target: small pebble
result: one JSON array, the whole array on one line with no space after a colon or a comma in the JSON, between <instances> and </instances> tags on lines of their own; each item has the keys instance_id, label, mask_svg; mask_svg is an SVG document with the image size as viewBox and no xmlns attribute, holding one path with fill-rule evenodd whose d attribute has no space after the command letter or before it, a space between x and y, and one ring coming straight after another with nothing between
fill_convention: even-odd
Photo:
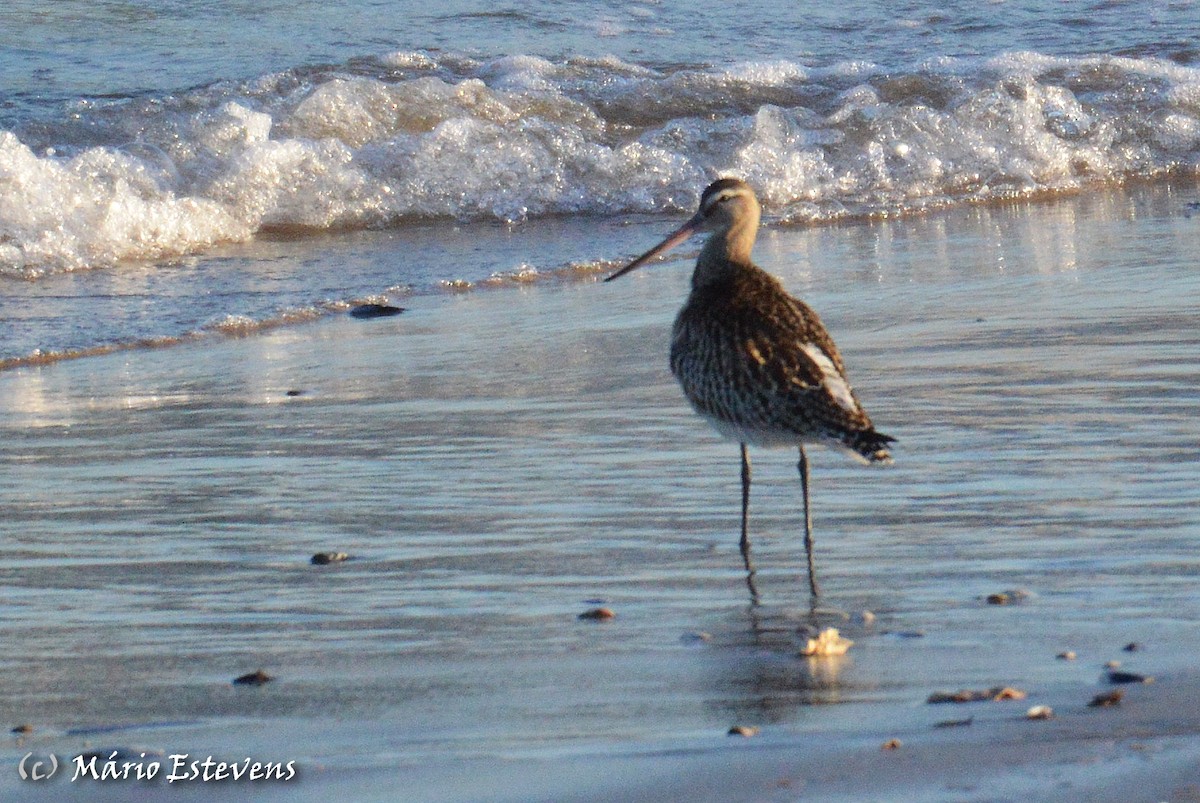
<instances>
[{"instance_id":1,"label":"small pebble","mask_svg":"<svg viewBox=\"0 0 1200 803\"><path fill-rule=\"evenodd\" d=\"M734 736L751 737L757 735L761 729L755 726L745 726L739 725L731 727L727 733L727 735Z\"/></svg>"},{"instance_id":2,"label":"small pebble","mask_svg":"<svg viewBox=\"0 0 1200 803\"><path fill-rule=\"evenodd\" d=\"M1059 653L1056 657L1057 659L1067 661L1074 661L1077 657L1075 652L1070 650Z\"/></svg>"},{"instance_id":3,"label":"small pebble","mask_svg":"<svg viewBox=\"0 0 1200 803\"><path fill-rule=\"evenodd\" d=\"M290 389L284 394L288 397L298 397L303 395L304 391L297 389Z\"/></svg>"},{"instance_id":4,"label":"small pebble","mask_svg":"<svg viewBox=\"0 0 1200 803\"><path fill-rule=\"evenodd\" d=\"M1121 666L1121 662L1117 660L1110 660L1104 664L1105 668L1110 669L1116 669Z\"/></svg>"},{"instance_id":5,"label":"small pebble","mask_svg":"<svg viewBox=\"0 0 1200 803\"><path fill-rule=\"evenodd\" d=\"M1098 694L1088 703L1088 707L1110 707L1119 705L1123 697L1123 690L1116 689L1111 691Z\"/></svg>"},{"instance_id":6,"label":"small pebble","mask_svg":"<svg viewBox=\"0 0 1200 803\"><path fill-rule=\"evenodd\" d=\"M969 718L958 720L946 720L940 721L934 724L935 728L965 727L973 724L973 717L967 717Z\"/></svg>"},{"instance_id":7,"label":"small pebble","mask_svg":"<svg viewBox=\"0 0 1200 803\"><path fill-rule=\"evenodd\" d=\"M1113 684L1152 683L1155 678L1135 673L1110 670L1107 676L1108 682Z\"/></svg>"},{"instance_id":8,"label":"small pebble","mask_svg":"<svg viewBox=\"0 0 1200 803\"><path fill-rule=\"evenodd\" d=\"M985 690L960 690L956 692L935 692L929 696L926 702L930 704L953 703L963 703L983 701L994 701L1021 700L1027 697L1026 692L1010 687L993 687Z\"/></svg>"},{"instance_id":9,"label":"small pebble","mask_svg":"<svg viewBox=\"0 0 1200 803\"><path fill-rule=\"evenodd\" d=\"M597 607L579 614L577 618L583 620L604 621L613 619L616 615L614 611L606 607Z\"/></svg>"},{"instance_id":10,"label":"small pebble","mask_svg":"<svg viewBox=\"0 0 1200 803\"><path fill-rule=\"evenodd\" d=\"M32 725L26 723L17 726L11 729L11 732L15 734L26 735L32 733L33 729Z\"/></svg>"},{"instance_id":11,"label":"small pebble","mask_svg":"<svg viewBox=\"0 0 1200 803\"><path fill-rule=\"evenodd\" d=\"M349 559L349 554L342 552L322 552L313 555L310 562L314 565L325 565L342 562Z\"/></svg>"},{"instance_id":12,"label":"small pebble","mask_svg":"<svg viewBox=\"0 0 1200 803\"><path fill-rule=\"evenodd\" d=\"M875 614L869 610L865 610L852 616L851 619L852 623L862 626L868 627L874 624L877 618Z\"/></svg>"},{"instance_id":13,"label":"small pebble","mask_svg":"<svg viewBox=\"0 0 1200 803\"><path fill-rule=\"evenodd\" d=\"M232 682L236 685L261 686L275 679L260 668L254 672L245 674L236 678Z\"/></svg>"},{"instance_id":14,"label":"small pebble","mask_svg":"<svg viewBox=\"0 0 1200 803\"><path fill-rule=\"evenodd\" d=\"M887 635L903 639L911 639L922 638L926 635L924 631L883 631L882 635Z\"/></svg>"},{"instance_id":15,"label":"small pebble","mask_svg":"<svg viewBox=\"0 0 1200 803\"><path fill-rule=\"evenodd\" d=\"M1044 720L1054 718L1053 710L1050 706L1044 705L1037 705L1030 708L1026 711L1025 718L1033 720Z\"/></svg>"},{"instance_id":16,"label":"small pebble","mask_svg":"<svg viewBox=\"0 0 1200 803\"><path fill-rule=\"evenodd\" d=\"M985 599L988 604L1000 605L1021 603L1029 599L1033 595L1029 591L1019 588L1015 588L1003 592L999 592L988 595Z\"/></svg>"},{"instance_id":17,"label":"small pebble","mask_svg":"<svg viewBox=\"0 0 1200 803\"><path fill-rule=\"evenodd\" d=\"M1123 647L1123 651L1128 652L1134 652L1142 650L1143 648L1141 644L1136 642L1130 642Z\"/></svg>"},{"instance_id":18,"label":"small pebble","mask_svg":"<svg viewBox=\"0 0 1200 803\"><path fill-rule=\"evenodd\" d=\"M882 744L881 749L885 751L898 750L902 745L902 741L896 738L892 738Z\"/></svg>"}]
</instances>

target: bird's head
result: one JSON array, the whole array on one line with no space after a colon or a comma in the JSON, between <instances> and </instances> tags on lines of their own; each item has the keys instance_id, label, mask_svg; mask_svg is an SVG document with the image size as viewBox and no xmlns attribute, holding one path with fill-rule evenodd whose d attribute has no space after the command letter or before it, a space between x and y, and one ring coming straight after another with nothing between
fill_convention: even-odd
<instances>
[{"instance_id":1,"label":"bird's head","mask_svg":"<svg viewBox=\"0 0 1200 803\"><path fill-rule=\"evenodd\" d=\"M711 232L718 236L725 235L736 229L748 238L748 243L752 245L758 227L761 209L753 190L745 181L733 178L722 178L710 184L702 193L698 210L695 215L656 246L604 280L610 281L634 270L653 258L668 251L685 241L696 232Z\"/></svg>"},{"instance_id":2,"label":"bird's head","mask_svg":"<svg viewBox=\"0 0 1200 803\"><path fill-rule=\"evenodd\" d=\"M752 188L743 180L732 178L723 178L714 182L707 187L701 196L699 210L693 220L700 219L699 231L720 232L731 230L735 225L748 224L756 231L761 213L761 207Z\"/></svg>"}]
</instances>

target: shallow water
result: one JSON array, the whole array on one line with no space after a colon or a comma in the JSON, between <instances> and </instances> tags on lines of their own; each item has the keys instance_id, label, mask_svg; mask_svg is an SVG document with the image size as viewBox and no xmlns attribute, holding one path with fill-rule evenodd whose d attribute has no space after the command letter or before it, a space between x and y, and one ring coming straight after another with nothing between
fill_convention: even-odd
<instances>
[{"instance_id":1,"label":"shallow water","mask_svg":"<svg viewBox=\"0 0 1200 803\"><path fill-rule=\"evenodd\" d=\"M738 723L873 739L947 718L923 700L934 690L1000 685L1092 691L1106 659L1152 674L1191 667L1199 642L1192 416L1197 352L1194 186L1155 185L1037 205L968 208L912 219L763 232L757 259L821 312L878 427L899 439L894 468L866 470L831 452L814 451L814 508L824 624L836 623L858 643L844 661L804 661L795 627L809 620L793 454L756 451L752 522L761 606L751 606L737 548L737 447L721 441L688 411L665 366L667 329L687 287L687 254L616 283L538 283L458 296L423 297L399 318L363 322L340 316L247 337L105 356L0 374L0 535L6 544L0 629L9 644L0 679L13 721L33 721L48 743L66 751L97 742L79 727L130 724L102 742L218 750L261 722L281 722L254 749L324 767L401 767L444 784L464 758L585 755L712 734ZM280 679L260 690L234 689L229 679L262 666ZM1032 595L1016 606L987 606L983 596L1019 587ZM575 615L602 601L618 613L609 623L578 622ZM346 564L314 568L307 557L330 548L354 555ZM630 251L653 241L660 225L628 226ZM877 613L867 628L832 611ZM1130 640L1147 645L1138 655L1119 651ZM1067 648L1081 656L1074 664L1053 658Z\"/></svg>"}]
</instances>

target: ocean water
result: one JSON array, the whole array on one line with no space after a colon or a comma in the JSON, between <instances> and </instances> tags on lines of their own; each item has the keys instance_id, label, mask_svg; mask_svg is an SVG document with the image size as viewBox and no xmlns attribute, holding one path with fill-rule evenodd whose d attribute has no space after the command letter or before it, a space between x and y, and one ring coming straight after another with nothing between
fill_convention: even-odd
<instances>
[{"instance_id":1,"label":"ocean water","mask_svg":"<svg viewBox=\"0 0 1200 803\"><path fill-rule=\"evenodd\" d=\"M764 3L749 9L696 11L687 3L512 5L500 10L454 3L433 10L406 3L41 3L17 1L0 10L0 361L3 367L304 321L363 299L388 300L460 289L495 277L585 273L628 252L617 238L565 250L529 249L527 232L583 221L601 230L637 215L678 214L691 208L707 181L718 175L742 175L757 187L772 225L798 225L1063 193L1194 172L1200 162L1200 54L1193 45L1198 13L1189 3L1099 2L992 2L950 13L936 3L903 3L880 16L872 4ZM400 240L413 259L383 266L371 256Z\"/></svg>"},{"instance_id":2,"label":"ocean water","mask_svg":"<svg viewBox=\"0 0 1200 803\"><path fill-rule=\"evenodd\" d=\"M948 713L923 704L931 691L1009 684L1085 702L1110 658L1169 682L1200 650L1194 404L1197 383L1200 124L1200 15L1190 3L1102 2L940 4L761 4L724 12L682 3L472 5L249 3L10 2L0 10L0 542L6 546L0 619L7 717L35 729L0 752L10 767L29 749L68 751L112 746L299 759L312 781L347 769L380 773L377 798L411 782L421 799L477 799L491 770L510 780L527 759L552 775L582 756L726 749L729 725L877 745L893 735L915 743ZM757 188L767 211L755 258L822 313L878 426L899 439L896 467L877 472L813 451L818 563L829 609L816 614L858 642L845 661L805 662L795 655L808 611L792 455L756 452L752 516L761 605L751 605L736 546L737 454L689 412L665 366L669 322L685 295L694 243L665 264L607 286L596 280L689 215L706 181L741 174ZM406 306L397 318L358 322L344 313L360 300ZM230 678L262 666L279 679L258 690L231 687ZM618 611L612 623L579 622L576 614L599 603ZM329 549L352 553L345 564L314 568L307 557ZM1024 589L1018 605L986 606L987 593ZM974 711L981 729L1013 710ZM7 772L0 789L32 793Z\"/></svg>"}]
</instances>

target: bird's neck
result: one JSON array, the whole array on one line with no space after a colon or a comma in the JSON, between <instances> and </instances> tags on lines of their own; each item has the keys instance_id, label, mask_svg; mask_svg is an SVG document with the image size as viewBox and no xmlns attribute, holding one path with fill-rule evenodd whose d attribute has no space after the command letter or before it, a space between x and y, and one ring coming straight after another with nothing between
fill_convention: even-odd
<instances>
[{"instance_id":1,"label":"bird's neck","mask_svg":"<svg viewBox=\"0 0 1200 803\"><path fill-rule=\"evenodd\" d=\"M724 279L737 270L752 265L751 254L758 228L758 220L737 221L728 231L723 232L719 231L712 234L702 248L693 278L693 284L697 286Z\"/></svg>"}]
</instances>

